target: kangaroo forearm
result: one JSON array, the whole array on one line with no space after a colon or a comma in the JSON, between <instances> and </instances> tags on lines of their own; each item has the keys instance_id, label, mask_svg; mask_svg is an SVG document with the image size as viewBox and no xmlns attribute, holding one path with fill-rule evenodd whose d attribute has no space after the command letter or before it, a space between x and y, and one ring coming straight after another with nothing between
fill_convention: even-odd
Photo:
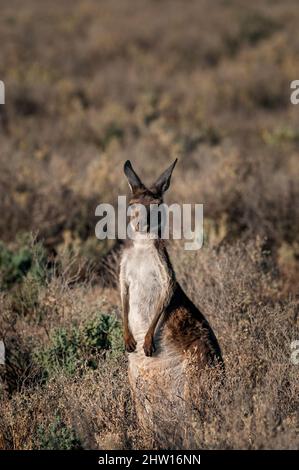
<instances>
[{"instance_id":1,"label":"kangaroo forearm","mask_svg":"<svg viewBox=\"0 0 299 470\"><path fill-rule=\"evenodd\" d=\"M127 352L132 353L136 348L136 344L137 344L133 336L129 327L129 290L127 286L123 286L122 291L122 300L123 322L123 334L124 338L125 348Z\"/></svg>"},{"instance_id":2,"label":"kangaroo forearm","mask_svg":"<svg viewBox=\"0 0 299 470\"><path fill-rule=\"evenodd\" d=\"M128 332L129 328L129 323L128 319L129 315L129 289L127 283L126 284L122 278L121 279L121 301L122 305L123 323L124 332L125 334Z\"/></svg>"},{"instance_id":3,"label":"kangaroo forearm","mask_svg":"<svg viewBox=\"0 0 299 470\"><path fill-rule=\"evenodd\" d=\"M156 312L151 322L147 332L145 336L151 336L149 337L153 338L158 323L163 314L166 310L169 304L174 292L176 284L175 278L174 275L171 279L169 276L168 280L167 287L162 294L156 307Z\"/></svg>"},{"instance_id":4,"label":"kangaroo forearm","mask_svg":"<svg viewBox=\"0 0 299 470\"><path fill-rule=\"evenodd\" d=\"M165 300L163 299L164 300L161 299L157 306L156 312L154 316L146 334L146 336L150 336L153 337L158 323L162 315L165 310L166 305L165 304Z\"/></svg>"},{"instance_id":5,"label":"kangaroo forearm","mask_svg":"<svg viewBox=\"0 0 299 470\"><path fill-rule=\"evenodd\" d=\"M123 299L122 307L123 313L123 322L124 332L125 334L128 333L129 329L129 304L128 297L127 295L125 299Z\"/></svg>"},{"instance_id":6,"label":"kangaroo forearm","mask_svg":"<svg viewBox=\"0 0 299 470\"><path fill-rule=\"evenodd\" d=\"M165 305L164 301L160 301L157 307L156 313L153 319L145 336L143 348L146 356L152 356L152 355L155 351L154 336L157 325L159 321L165 310Z\"/></svg>"}]
</instances>

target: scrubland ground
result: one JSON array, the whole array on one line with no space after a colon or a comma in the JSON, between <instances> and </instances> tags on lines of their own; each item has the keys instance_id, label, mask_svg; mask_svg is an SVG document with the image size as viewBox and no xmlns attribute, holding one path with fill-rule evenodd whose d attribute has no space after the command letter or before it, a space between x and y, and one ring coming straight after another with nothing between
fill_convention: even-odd
<instances>
[{"instance_id":1,"label":"scrubland ground","mask_svg":"<svg viewBox=\"0 0 299 470\"><path fill-rule=\"evenodd\" d=\"M296 0L272 1L206 1L184 0L34 1L1 1L0 34L1 49L0 78L6 85L6 106L0 106L1 160L0 185L0 336L6 347L6 365L0 365L0 449L145 448L298 448L298 366L291 362L291 342L298 339L299 233L299 107L290 104L290 81L299 78L298 6ZM226 381L220 382L217 370L201 371L200 384L194 384L195 397L179 421L170 403L159 417L161 431L158 436L139 428L126 376L127 365L122 342L116 269L120 251L110 243L95 239L95 208L101 201L116 204L118 194L126 194L126 182L122 172L123 162L129 158L149 183L176 157L180 157L166 201L204 203L205 246L197 252L186 252L179 243L170 243L169 250L180 282L207 317L220 341L226 366Z\"/></svg>"}]
</instances>

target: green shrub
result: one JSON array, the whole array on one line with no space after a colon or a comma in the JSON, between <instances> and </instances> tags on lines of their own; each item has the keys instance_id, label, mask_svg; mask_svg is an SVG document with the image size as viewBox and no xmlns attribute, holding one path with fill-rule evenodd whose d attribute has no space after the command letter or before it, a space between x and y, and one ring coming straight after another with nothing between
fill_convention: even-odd
<instances>
[{"instance_id":1,"label":"green shrub","mask_svg":"<svg viewBox=\"0 0 299 470\"><path fill-rule=\"evenodd\" d=\"M41 367L44 380L58 372L62 370L68 374L72 375L79 369L85 366L91 368L96 369L98 364L97 358L99 354L116 356L123 353L123 346L121 328L119 321L113 315L100 314L92 320L87 321L82 327L78 328L73 325L71 329L61 328L55 330L51 337L49 346L45 349L40 349L36 351L35 356L36 362Z\"/></svg>"},{"instance_id":2,"label":"green shrub","mask_svg":"<svg viewBox=\"0 0 299 470\"><path fill-rule=\"evenodd\" d=\"M43 247L40 243L35 243L30 235L24 235L17 240L16 249L9 249L3 242L0 242L0 290L6 290L11 288L17 283L19 283L30 273L32 277L38 282L42 283L45 279L47 272L47 260L46 253Z\"/></svg>"},{"instance_id":3,"label":"green shrub","mask_svg":"<svg viewBox=\"0 0 299 470\"><path fill-rule=\"evenodd\" d=\"M35 442L36 448L44 450L75 450L82 449L82 445L74 430L66 425L62 420L59 415L56 415L54 422L47 427L39 426L37 430Z\"/></svg>"}]
</instances>

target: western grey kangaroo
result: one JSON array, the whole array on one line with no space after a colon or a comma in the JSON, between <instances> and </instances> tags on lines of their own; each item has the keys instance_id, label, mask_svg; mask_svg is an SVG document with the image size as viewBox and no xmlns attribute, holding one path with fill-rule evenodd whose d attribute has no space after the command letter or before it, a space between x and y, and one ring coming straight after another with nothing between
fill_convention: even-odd
<instances>
[{"instance_id":1,"label":"western grey kangaroo","mask_svg":"<svg viewBox=\"0 0 299 470\"><path fill-rule=\"evenodd\" d=\"M146 234L139 235L140 227L133 222L134 238L123 251L120 268L120 285L123 315L124 339L126 350L129 354L129 378L133 394L137 402L138 417L144 420L145 414L152 417L153 413L152 405L154 396L157 403L157 390L166 391L170 400L180 398L183 402L188 395L188 368L191 362L196 364L197 371L209 365L222 362L221 352L216 338L206 319L184 292L177 280L163 240L159 236L152 237L148 225ZM171 176L177 160L164 172L153 185L147 188L132 168L130 161L126 161L124 169L132 194L129 205L141 204L149 210L151 204L162 204L165 191L169 188Z\"/></svg>"}]
</instances>

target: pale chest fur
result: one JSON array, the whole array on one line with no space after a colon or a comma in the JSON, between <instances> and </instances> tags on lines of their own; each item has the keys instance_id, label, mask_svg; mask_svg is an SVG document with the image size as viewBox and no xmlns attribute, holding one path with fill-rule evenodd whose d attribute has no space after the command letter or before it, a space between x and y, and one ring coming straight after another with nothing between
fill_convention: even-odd
<instances>
[{"instance_id":1,"label":"pale chest fur","mask_svg":"<svg viewBox=\"0 0 299 470\"><path fill-rule=\"evenodd\" d=\"M140 245L136 244L125 252L122 261L122 269L125 280L129 288L129 326L137 343L136 352L129 354L129 365L131 381L135 381L138 376L142 375L144 379L149 380L153 378L161 382L171 383L177 388L177 379L182 376L183 359L173 344L167 340L163 327L163 314L160 322L157 326L154 339L156 350L152 357L146 357L143 350L143 346L145 335L154 316L156 311L160 296L167 295L169 287L170 278L166 268L163 264L155 248L152 244L140 243Z\"/></svg>"},{"instance_id":2,"label":"pale chest fur","mask_svg":"<svg viewBox=\"0 0 299 470\"><path fill-rule=\"evenodd\" d=\"M155 249L151 244L141 244L134 246L126 252L123 259L125 280L129 287L129 322L130 328L138 344L143 343L144 337L151 321L155 313L159 298L167 289L167 276L163 267L162 267Z\"/></svg>"}]
</instances>

